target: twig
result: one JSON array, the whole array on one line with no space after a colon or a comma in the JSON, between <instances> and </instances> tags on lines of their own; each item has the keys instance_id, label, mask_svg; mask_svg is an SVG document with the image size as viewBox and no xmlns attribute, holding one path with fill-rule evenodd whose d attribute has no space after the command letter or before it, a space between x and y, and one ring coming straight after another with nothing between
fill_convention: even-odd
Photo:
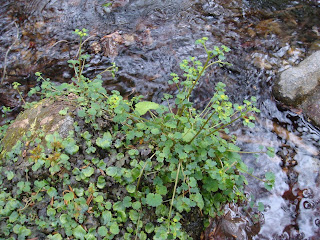
<instances>
[{"instance_id":1,"label":"twig","mask_svg":"<svg viewBox=\"0 0 320 240\"><path fill-rule=\"evenodd\" d=\"M57 45L58 44L62 42L70 42L66 40L61 40L57 42L50 47L50 49Z\"/></svg>"},{"instance_id":2,"label":"twig","mask_svg":"<svg viewBox=\"0 0 320 240\"><path fill-rule=\"evenodd\" d=\"M96 37L96 35L91 35L93 36L89 36L86 40L81 43L80 47L82 47L84 44L86 42L90 39L94 37ZM81 55L80 50L82 48L79 48L77 53L76 55L77 57L80 53Z\"/></svg>"},{"instance_id":3,"label":"twig","mask_svg":"<svg viewBox=\"0 0 320 240\"><path fill-rule=\"evenodd\" d=\"M17 29L17 33L15 41L13 43L8 49L5 55L4 65L3 72L1 80L1 83L2 85L6 74L7 60L8 55L11 49L16 43L19 38L19 30L18 26L16 22L14 22L15 25Z\"/></svg>"}]
</instances>

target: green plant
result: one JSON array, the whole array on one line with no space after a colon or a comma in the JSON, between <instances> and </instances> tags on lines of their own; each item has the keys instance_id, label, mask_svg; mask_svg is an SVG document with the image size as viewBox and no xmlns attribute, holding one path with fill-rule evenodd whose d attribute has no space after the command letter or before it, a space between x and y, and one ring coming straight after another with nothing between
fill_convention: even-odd
<instances>
[{"instance_id":1,"label":"green plant","mask_svg":"<svg viewBox=\"0 0 320 240\"><path fill-rule=\"evenodd\" d=\"M17 82L13 82L15 83L12 83L14 89L17 90L17 91L19 95L21 100L22 100L23 104L27 104L26 103L19 89L19 87L21 84Z\"/></svg>"},{"instance_id":2,"label":"green plant","mask_svg":"<svg viewBox=\"0 0 320 240\"><path fill-rule=\"evenodd\" d=\"M184 212L189 212L192 208L196 207L206 215L214 217L221 212L223 204L244 199L243 188L247 181L242 173L247 173L248 169L241 159L240 155L241 151L233 142L222 138L220 132L228 133L227 126L238 120L242 119L245 126L253 127L254 117L248 113L260 111L254 106L255 99L245 100L243 105L233 105L225 94L224 84L218 83L216 87L216 92L203 110L199 111L193 108L193 104L190 100L192 92L207 68L214 64L226 65L224 53L231 50L224 46L208 50L205 44L206 37L195 42L204 46L207 58L204 64L192 57L182 62L180 66L184 73L185 80L180 80L177 74L172 74L173 79L168 83L175 84L178 90L176 97L166 94L164 96L167 106L147 101L118 102L114 110L113 121L123 125L118 131L122 131L126 136L126 140L135 146L136 153L132 148L129 152L132 162L132 168L113 168L109 175L115 178L119 183L127 185L136 183L136 188L132 195L146 206L153 207L157 211L160 207L166 214L166 218L161 220L167 227L162 229L172 238L179 237L176 228L181 228L172 219ZM149 148L151 157L142 164L138 156L138 146L141 141ZM134 178L126 179L121 173L127 171L131 171L138 167L140 171L138 179ZM270 187L274 180L273 175L268 174L268 180L261 180L266 182L266 187ZM142 177L145 184L141 187ZM147 114L149 118L142 118Z\"/></svg>"},{"instance_id":3,"label":"green plant","mask_svg":"<svg viewBox=\"0 0 320 240\"><path fill-rule=\"evenodd\" d=\"M195 43L202 45L206 52L207 58L204 63L192 57L182 61L180 67L184 72L183 80L176 74L171 74L172 78L168 83L175 85L178 92L176 96L164 94L162 104L142 100L141 95L126 100L116 91L112 91L110 95L102 86L101 74L91 80L83 75L88 55L83 54L82 47L86 29L75 31L80 38L79 54L76 60L67 61L76 73L71 83L54 84L37 72L38 81L42 81L41 87L35 87L29 94L40 94L46 98L67 99L78 106L74 129L65 140L57 133L51 134L28 143L24 140L18 142L6 156L8 172L2 180L6 183L10 180L15 180L13 164L20 159L23 152L27 153L30 166L27 170L35 174L41 171L45 172L44 177L31 183L27 176L25 181L19 181L16 190L1 188L0 199L0 217L6 221L6 229L4 233L6 237L16 234L22 238L33 233L22 224L28 220L29 225L35 224L41 231L50 231L49 239L60 239L72 236L77 239L174 239L191 239L185 228L189 214L207 218L222 214L223 204L245 200L243 189L247 181L244 174L249 172L240 155L241 151L234 143L236 139L231 136L225 139L221 133L228 134L227 127L240 120L248 127L254 127L252 112L260 112L254 105L255 99L245 100L242 105L231 103L225 92L225 84L217 83L215 93L203 110L198 110L193 107L192 94L207 69L214 64L225 65L225 55L230 49L224 46L207 49L205 37ZM264 181L268 190L274 183L274 175L268 172ZM46 214L40 217L35 212L46 201ZM114 75L117 69L114 64L106 70ZM65 108L58 113L65 116L69 109ZM27 199L26 204L22 204L23 199ZM272 154L271 148L267 153Z\"/></svg>"},{"instance_id":4,"label":"green plant","mask_svg":"<svg viewBox=\"0 0 320 240\"><path fill-rule=\"evenodd\" d=\"M9 120L6 120L5 124L1 126L0 127L0 143L5 134L10 122ZM2 113L2 118L8 117L7 116L7 114L11 112L11 111L10 107L3 106L2 109L3 115ZM1 150L1 143L0 145L0 152Z\"/></svg>"},{"instance_id":5,"label":"green plant","mask_svg":"<svg viewBox=\"0 0 320 240\"><path fill-rule=\"evenodd\" d=\"M111 2L106 2L108 3L105 3L101 6L105 7L109 7L112 6L113 3Z\"/></svg>"}]
</instances>

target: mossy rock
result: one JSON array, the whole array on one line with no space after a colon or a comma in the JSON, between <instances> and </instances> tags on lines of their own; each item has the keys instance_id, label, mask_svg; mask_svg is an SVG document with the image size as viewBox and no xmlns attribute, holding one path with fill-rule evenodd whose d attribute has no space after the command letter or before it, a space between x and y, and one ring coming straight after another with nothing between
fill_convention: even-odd
<instances>
[{"instance_id":1,"label":"mossy rock","mask_svg":"<svg viewBox=\"0 0 320 240\"><path fill-rule=\"evenodd\" d=\"M67 137L69 132L69 131L73 130L73 125L74 121L71 113L75 110L76 106L73 104L64 100L45 99L41 101L34 104L31 108L26 110L18 115L18 116L8 129L2 141L2 150L0 155L0 159L3 159L7 152L11 151L15 144L25 136L28 135L27 141L31 141L38 137L40 132L44 135L51 134L56 131L59 133L62 138ZM68 108L68 113L64 115L59 114L60 111L66 109L64 108Z\"/></svg>"}]
</instances>

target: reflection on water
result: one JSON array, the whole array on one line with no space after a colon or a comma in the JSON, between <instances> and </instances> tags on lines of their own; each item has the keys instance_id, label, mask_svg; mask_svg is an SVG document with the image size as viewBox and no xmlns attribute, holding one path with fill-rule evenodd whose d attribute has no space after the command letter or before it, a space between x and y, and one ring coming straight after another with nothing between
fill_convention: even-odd
<instances>
[{"instance_id":1,"label":"reflection on water","mask_svg":"<svg viewBox=\"0 0 320 240\"><path fill-rule=\"evenodd\" d=\"M66 60L75 55L77 48L75 44L76 36L69 33L76 28L88 28L92 37L85 45L85 50L92 55L86 74L91 77L106 68L114 60L119 67L117 79L112 79L110 75L103 75L105 86L108 90L117 89L124 95L132 94L142 94L148 99L159 101L164 91L174 93L176 89L170 89L166 83L172 71L179 72L178 63L184 58L190 55L204 57L201 49L193 44L195 40L204 36L209 37L209 46L225 44L233 50L226 58L234 65L222 68L214 67L209 70L193 96L197 107L201 108L212 94L216 81L222 81L227 84L227 91L233 101L240 101L251 96L257 96L261 111L255 129L246 129L236 124L233 131L238 137L238 142L245 150L257 152L259 145L275 147L277 155L273 160L262 154L258 160L249 155L244 157L249 166L253 168L258 176L262 176L267 171L272 170L276 175L276 188L270 192L265 191L261 182L249 178L248 190L261 202L266 206L260 231L253 239L316 239L320 236L319 161L319 131L306 121L303 116L288 110L278 108L271 95L271 86L278 72L298 63L313 51L320 48L319 1L283 1L223 0L215 1L195 0L173 1L116 0L112 7L104 8L99 0L87 1L82 0L62 1L11 1L5 3L0 10L0 68L3 72L5 61L7 66L6 78L0 90L0 105L15 107L17 113L20 109L19 95L10 87L12 82L17 81L22 84L21 90L25 94L35 83L34 72L40 71L53 80L59 82L68 81L72 73L66 65ZM17 43L13 44L16 38L16 31L13 22L18 24L20 35ZM13 45L6 59L4 53Z\"/></svg>"}]
</instances>

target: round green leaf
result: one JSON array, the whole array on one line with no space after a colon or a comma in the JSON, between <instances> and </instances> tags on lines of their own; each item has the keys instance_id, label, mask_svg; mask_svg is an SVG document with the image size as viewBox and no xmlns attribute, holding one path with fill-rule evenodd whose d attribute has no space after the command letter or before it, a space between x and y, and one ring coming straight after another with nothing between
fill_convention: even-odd
<instances>
[{"instance_id":1,"label":"round green leaf","mask_svg":"<svg viewBox=\"0 0 320 240\"><path fill-rule=\"evenodd\" d=\"M64 195L63 197L65 201L69 201L74 199L74 193L73 192L69 192L65 194Z\"/></svg>"},{"instance_id":2,"label":"round green leaf","mask_svg":"<svg viewBox=\"0 0 320 240\"><path fill-rule=\"evenodd\" d=\"M19 216L18 212L14 211L15 212L12 212L9 218L9 222L13 223L14 222L19 218Z\"/></svg>"},{"instance_id":3,"label":"round green leaf","mask_svg":"<svg viewBox=\"0 0 320 240\"><path fill-rule=\"evenodd\" d=\"M156 103L148 101L143 101L136 104L136 109L135 109L136 111L140 116L143 115L150 110L153 110L158 109L160 105Z\"/></svg>"},{"instance_id":4,"label":"round green leaf","mask_svg":"<svg viewBox=\"0 0 320 240\"><path fill-rule=\"evenodd\" d=\"M15 174L11 171L8 171L6 175L7 175L7 178L9 181L13 179L14 175Z\"/></svg>"},{"instance_id":5,"label":"round green leaf","mask_svg":"<svg viewBox=\"0 0 320 240\"><path fill-rule=\"evenodd\" d=\"M47 209L47 215L50 216L55 216L56 212L56 210L50 207L50 208Z\"/></svg>"},{"instance_id":6,"label":"round green leaf","mask_svg":"<svg viewBox=\"0 0 320 240\"><path fill-rule=\"evenodd\" d=\"M258 202L258 210L261 212L263 212L265 208L263 203L262 202Z\"/></svg>"},{"instance_id":7,"label":"round green leaf","mask_svg":"<svg viewBox=\"0 0 320 240\"><path fill-rule=\"evenodd\" d=\"M102 226L98 228L98 233L99 235L105 237L103 236L107 236L108 232L108 229L104 226Z\"/></svg>"},{"instance_id":8,"label":"round green leaf","mask_svg":"<svg viewBox=\"0 0 320 240\"><path fill-rule=\"evenodd\" d=\"M132 208L136 210L139 210L141 207L141 202L137 201L133 203L132 204Z\"/></svg>"},{"instance_id":9,"label":"round green leaf","mask_svg":"<svg viewBox=\"0 0 320 240\"><path fill-rule=\"evenodd\" d=\"M86 234L86 232L81 225L79 225L75 228L74 228L72 232L74 237L75 237L82 240Z\"/></svg>"},{"instance_id":10,"label":"round green leaf","mask_svg":"<svg viewBox=\"0 0 320 240\"><path fill-rule=\"evenodd\" d=\"M184 134L183 132L183 136L182 138L184 142L190 142L195 135L197 133L192 129L185 129Z\"/></svg>"},{"instance_id":11,"label":"round green leaf","mask_svg":"<svg viewBox=\"0 0 320 240\"><path fill-rule=\"evenodd\" d=\"M62 240L63 239L61 235L62 234L57 233L53 235L50 235L48 236L49 240Z\"/></svg>"},{"instance_id":12,"label":"round green leaf","mask_svg":"<svg viewBox=\"0 0 320 240\"><path fill-rule=\"evenodd\" d=\"M62 142L63 146L64 146L65 150L68 154L72 155L78 152L79 148L79 147L80 146L76 145L76 141L72 138L68 138Z\"/></svg>"},{"instance_id":13,"label":"round green leaf","mask_svg":"<svg viewBox=\"0 0 320 240\"><path fill-rule=\"evenodd\" d=\"M103 202L104 199L102 195L98 195L98 196L94 198L94 201L99 203Z\"/></svg>"},{"instance_id":14,"label":"round green leaf","mask_svg":"<svg viewBox=\"0 0 320 240\"><path fill-rule=\"evenodd\" d=\"M134 193L136 190L136 186L134 185L128 185L127 184L126 189L129 193Z\"/></svg>"},{"instance_id":15,"label":"round green leaf","mask_svg":"<svg viewBox=\"0 0 320 240\"><path fill-rule=\"evenodd\" d=\"M59 219L60 219L60 221L62 225L67 223L69 220L69 218L67 214L62 214Z\"/></svg>"},{"instance_id":16,"label":"round green leaf","mask_svg":"<svg viewBox=\"0 0 320 240\"><path fill-rule=\"evenodd\" d=\"M116 235L117 234L121 231L120 230L118 225L115 221L114 223L112 223L110 227L110 231L111 233Z\"/></svg>"},{"instance_id":17,"label":"round green leaf","mask_svg":"<svg viewBox=\"0 0 320 240\"><path fill-rule=\"evenodd\" d=\"M139 213L136 211L132 209L129 211L129 218L134 222L136 222L139 218Z\"/></svg>"},{"instance_id":18,"label":"round green leaf","mask_svg":"<svg viewBox=\"0 0 320 240\"><path fill-rule=\"evenodd\" d=\"M149 222L149 224L148 222L145 226L145 231L148 233L150 233L154 231L154 225L153 224Z\"/></svg>"},{"instance_id":19,"label":"round green leaf","mask_svg":"<svg viewBox=\"0 0 320 240\"><path fill-rule=\"evenodd\" d=\"M111 136L110 132L105 132L103 136L103 138L97 138L96 142L97 146L101 147L102 149L106 149L110 147L112 142L112 134Z\"/></svg>"},{"instance_id":20,"label":"round green leaf","mask_svg":"<svg viewBox=\"0 0 320 240\"><path fill-rule=\"evenodd\" d=\"M153 128L151 131L151 133L155 135L160 133L160 130L157 128Z\"/></svg>"},{"instance_id":21,"label":"round green leaf","mask_svg":"<svg viewBox=\"0 0 320 240\"><path fill-rule=\"evenodd\" d=\"M146 201L149 206L156 207L162 204L162 196L159 194L149 193L147 196Z\"/></svg>"},{"instance_id":22,"label":"round green leaf","mask_svg":"<svg viewBox=\"0 0 320 240\"><path fill-rule=\"evenodd\" d=\"M112 177L115 177L116 176L118 172L118 168L116 167L108 167L106 170L106 174Z\"/></svg>"},{"instance_id":23,"label":"round green leaf","mask_svg":"<svg viewBox=\"0 0 320 240\"><path fill-rule=\"evenodd\" d=\"M102 219L102 224L107 224L111 221L112 217L112 215L111 211L103 211L101 215Z\"/></svg>"},{"instance_id":24,"label":"round green leaf","mask_svg":"<svg viewBox=\"0 0 320 240\"><path fill-rule=\"evenodd\" d=\"M85 177L90 177L94 172L94 168L92 167L87 167L83 169L82 172L83 173Z\"/></svg>"},{"instance_id":25,"label":"round green leaf","mask_svg":"<svg viewBox=\"0 0 320 240\"><path fill-rule=\"evenodd\" d=\"M123 202L123 206L126 208L131 207L132 203L131 202L131 197L127 196L125 198L124 196Z\"/></svg>"}]
</instances>

